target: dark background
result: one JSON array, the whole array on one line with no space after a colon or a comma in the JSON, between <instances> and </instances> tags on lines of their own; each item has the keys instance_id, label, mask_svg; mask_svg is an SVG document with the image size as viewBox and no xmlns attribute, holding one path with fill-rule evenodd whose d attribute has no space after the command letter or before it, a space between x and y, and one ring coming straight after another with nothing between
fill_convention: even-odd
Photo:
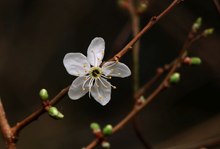
<instances>
[{"instance_id":1,"label":"dark background","mask_svg":"<svg viewBox=\"0 0 220 149\"><path fill-rule=\"evenodd\" d=\"M47 88L51 97L55 96L61 89L71 84L74 78L67 73L62 62L65 54L71 52L81 52L85 54L90 41L95 37L99 36L104 38L106 42L106 53L105 58L113 56L116 52L122 48L131 37L127 37L115 43L116 38L123 29L127 27L125 35L130 33L129 26L129 17L126 12L120 9L115 0L64 0L60 1L50 0L0 0L0 93L10 124L14 125L35 110L40 104L38 93L41 88ZM220 135L220 65L220 51L219 38L220 16L212 0L185 0L166 16L141 38L141 54L140 58L141 76L141 85L148 81L154 74L157 67L169 62L176 57L194 20L199 16L203 17L203 28L214 27L216 31L214 35L201 40L192 46L189 55L201 57L203 64L197 67L181 67L181 82L160 94L150 105L141 112L138 121L145 138L156 148L166 148L178 145L177 149L181 149L181 144L189 144ZM46 114L24 129L19 136L18 149L59 149L63 148L70 149L76 149L87 145L93 138L89 125L92 121L97 121L103 126L109 123L113 125L117 123L131 110L133 102L132 95L132 77L122 79L113 78L112 83L119 89L113 90L111 102L104 107L86 95L78 101L72 101L67 97L57 106L65 116L64 120L57 121L52 119ZM143 149L142 145L136 137L131 125L129 124L119 132L110 138L112 148ZM144 26L151 16L158 14L167 7L171 0L149 0L148 12L141 17L141 26ZM125 55L121 61L125 63L131 68L131 51ZM0 148L4 148L1 140Z\"/></svg>"}]
</instances>

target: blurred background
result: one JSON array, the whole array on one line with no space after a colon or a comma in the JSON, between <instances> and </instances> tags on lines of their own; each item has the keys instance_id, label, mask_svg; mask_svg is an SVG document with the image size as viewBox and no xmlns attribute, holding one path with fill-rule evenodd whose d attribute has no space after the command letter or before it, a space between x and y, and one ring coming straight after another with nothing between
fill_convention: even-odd
<instances>
[{"instance_id":1,"label":"blurred background","mask_svg":"<svg viewBox=\"0 0 220 149\"><path fill-rule=\"evenodd\" d=\"M67 73L63 65L63 58L66 53L73 52L81 52L86 55L88 45L94 37L104 37L106 44L106 51L105 60L112 56L124 46L131 38L130 16L119 7L116 0L64 0L60 1L44 0L0 0L0 93L10 124L14 125L39 107L41 103L38 93L41 88L47 88L51 98L62 89L71 84L74 78ZM204 63L197 67L181 67L181 82L163 92L147 107L139 114L138 121L144 137L154 148L163 149L167 148L184 149L187 145L213 138L220 136L220 43L220 16L212 0L186 0L177 6L148 32L141 39L141 50L140 63L141 85L145 84L155 73L156 68L172 61L177 55L195 19L200 16L204 19L202 29L214 27L216 31L212 36L202 39L193 45L190 50L190 56L200 56ZM18 149L62 149L77 149L87 145L94 137L89 127L91 122L96 121L102 126L109 123L115 126L131 109L133 104L132 93L132 77L122 79L113 78L112 83L117 86L117 90L113 90L111 102L104 107L86 95L78 101L71 101L67 96L57 106L66 117L62 120L53 120L46 113L22 131L19 137ZM112 148L145 149L134 133L132 125L128 124L120 131L109 138ZM147 12L141 16L141 26L143 27L153 15L157 15L170 4L172 0L149 0ZM131 51L120 60L131 68ZM117 41L118 35L123 32L122 38ZM4 148L4 144L1 138L0 148Z\"/></svg>"}]
</instances>

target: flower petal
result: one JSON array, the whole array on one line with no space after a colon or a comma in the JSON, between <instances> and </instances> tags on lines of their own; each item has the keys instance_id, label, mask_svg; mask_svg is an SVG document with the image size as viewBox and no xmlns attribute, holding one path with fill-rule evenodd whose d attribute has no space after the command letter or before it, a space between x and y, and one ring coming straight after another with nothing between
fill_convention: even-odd
<instances>
[{"instance_id":1,"label":"flower petal","mask_svg":"<svg viewBox=\"0 0 220 149\"><path fill-rule=\"evenodd\" d=\"M87 60L87 59L83 54L79 53L67 53L64 58L63 61L63 63L67 71L70 75L79 76L83 76L88 73L90 69L90 65Z\"/></svg>"},{"instance_id":2,"label":"flower petal","mask_svg":"<svg viewBox=\"0 0 220 149\"><path fill-rule=\"evenodd\" d=\"M97 79L96 82L93 86L91 90L91 94L96 101L100 103L100 104L104 106L105 105L110 101L111 97L111 85L106 79L100 78L100 80Z\"/></svg>"},{"instance_id":3,"label":"flower petal","mask_svg":"<svg viewBox=\"0 0 220 149\"><path fill-rule=\"evenodd\" d=\"M104 56L105 43L104 39L100 37L97 37L93 39L90 44L87 51L87 58L89 62L91 65L96 67L100 65L102 62L102 60Z\"/></svg>"},{"instance_id":4,"label":"flower petal","mask_svg":"<svg viewBox=\"0 0 220 149\"><path fill-rule=\"evenodd\" d=\"M76 100L80 98L85 95L88 91L89 78L87 81L87 79L88 77L77 77L72 83L69 89L68 94L71 99ZM83 89L83 84L85 89L84 91Z\"/></svg>"},{"instance_id":5,"label":"flower petal","mask_svg":"<svg viewBox=\"0 0 220 149\"><path fill-rule=\"evenodd\" d=\"M111 61L109 62L107 62L102 66L103 72L106 76L111 76L120 77L122 78L127 77L131 75L131 72L129 68L124 64L119 62Z\"/></svg>"}]
</instances>

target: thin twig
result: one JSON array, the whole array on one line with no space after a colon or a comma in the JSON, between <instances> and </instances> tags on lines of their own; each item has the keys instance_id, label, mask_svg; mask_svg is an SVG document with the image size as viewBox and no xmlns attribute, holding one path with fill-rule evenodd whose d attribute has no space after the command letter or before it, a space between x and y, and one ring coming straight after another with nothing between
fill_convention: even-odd
<instances>
[{"instance_id":1,"label":"thin twig","mask_svg":"<svg viewBox=\"0 0 220 149\"><path fill-rule=\"evenodd\" d=\"M5 112L1 99L0 100L0 126L3 138L4 138L6 145L7 149L16 149L16 146L14 142L14 136L11 130L10 126L6 117Z\"/></svg>"}]
</instances>

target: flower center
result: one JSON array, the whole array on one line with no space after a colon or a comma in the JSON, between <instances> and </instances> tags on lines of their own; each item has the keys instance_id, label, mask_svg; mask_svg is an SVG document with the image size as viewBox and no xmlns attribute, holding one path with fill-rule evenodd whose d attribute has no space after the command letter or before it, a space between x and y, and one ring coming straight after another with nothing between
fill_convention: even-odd
<instances>
[{"instance_id":1,"label":"flower center","mask_svg":"<svg viewBox=\"0 0 220 149\"><path fill-rule=\"evenodd\" d=\"M102 75L102 71L100 67L93 67L90 69L90 73L89 71L90 76L94 78L98 78Z\"/></svg>"}]
</instances>

